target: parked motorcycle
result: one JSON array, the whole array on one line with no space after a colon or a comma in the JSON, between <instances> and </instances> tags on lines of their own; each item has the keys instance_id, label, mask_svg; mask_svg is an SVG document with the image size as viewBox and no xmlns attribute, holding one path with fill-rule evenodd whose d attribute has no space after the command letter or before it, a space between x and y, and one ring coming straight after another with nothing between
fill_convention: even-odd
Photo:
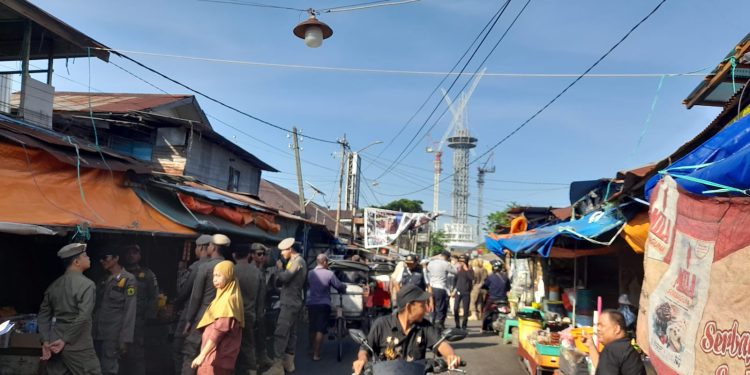
<instances>
[{"instance_id":1,"label":"parked motorcycle","mask_svg":"<svg viewBox=\"0 0 750 375\"><path fill-rule=\"evenodd\" d=\"M497 333L504 333L505 321L510 313L511 312L509 303L506 301L499 301L497 302L491 302L484 315L482 326L483 330L492 330Z\"/></svg>"},{"instance_id":2,"label":"parked motorcycle","mask_svg":"<svg viewBox=\"0 0 750 375\"><path fill-rule=\"evenodd\" d=\"M402 359L385 361L381 361L367 341L367 337L363 331L355 329L349 329L350 335L354 341L362 347L365 347L370 352L372 359L365 367L363 371L363 375L416 375L437 374L447 372L456 372L465 373L465 371L460 369L450 369L448 363L443 359L437 357L437 349L444 341L453 342L462 340L468 335L468 331L451 328L443 331L440 338L432 348L430 348L433 358L408 362ZM458 365L460 368L466 366L466 362L462 361Z\"/></svg>"}]
</instances>

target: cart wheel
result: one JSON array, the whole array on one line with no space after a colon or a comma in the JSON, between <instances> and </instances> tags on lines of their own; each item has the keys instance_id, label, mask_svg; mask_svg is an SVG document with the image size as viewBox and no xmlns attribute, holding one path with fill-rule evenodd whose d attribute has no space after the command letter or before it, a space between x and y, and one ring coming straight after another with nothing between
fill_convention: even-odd
<instances>
[{"instance_id":1,"label":"cart wheel","mask_svg":"<svg viewBox=\"0 0 750 375\"><path fill-rule=\"evenodd\" d=\"M337 318L336 326L337 336L337 361L341 363L343 356L343 345L344 337L346 330L346 324L344 318Z\"/></svg>"}]
</instances>

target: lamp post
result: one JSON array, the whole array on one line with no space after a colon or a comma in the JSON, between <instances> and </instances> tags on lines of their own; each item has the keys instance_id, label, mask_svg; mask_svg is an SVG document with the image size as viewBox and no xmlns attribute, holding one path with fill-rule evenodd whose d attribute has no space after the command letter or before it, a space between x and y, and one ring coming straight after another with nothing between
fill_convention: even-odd
<instances>
[{"instance_id":1,"label":"lamp post","mask_svg":"<svg viewBox=\"0 0 750 375\"><path fill-rule=\"evenodd\" d=\"M348 158L347 185L347 207L350 211L351 215L350 222L350 227L352 235L352 243L356 238L356 229L354 223L354 219L358 207L360 178L360 161L359 154L368 148L375 145L384 143L381 141L375 141L354 152L349 153Z\"/></svg>"}]
</instances>

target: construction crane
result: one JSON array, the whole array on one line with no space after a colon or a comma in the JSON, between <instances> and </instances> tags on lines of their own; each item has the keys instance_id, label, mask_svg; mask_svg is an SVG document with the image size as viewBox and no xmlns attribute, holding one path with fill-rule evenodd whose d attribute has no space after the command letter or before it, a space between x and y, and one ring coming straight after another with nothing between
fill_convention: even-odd
<instances>
[{"instance_id":1,"label":"construction crane","mask_svg":"<svg viewBox=\"0 0 750 375\"><path fill-rule=\"evenodd\" d=\"M483 216L483 189L485 181L484 177L486 173L494 173L496 168L492 161L495 152L491 152L484 164L478 167L478 175L477 180L478 192L477 227L477 238L481 238L482 232L482 225L481 227Z\"/></svg>"}]
</instances>

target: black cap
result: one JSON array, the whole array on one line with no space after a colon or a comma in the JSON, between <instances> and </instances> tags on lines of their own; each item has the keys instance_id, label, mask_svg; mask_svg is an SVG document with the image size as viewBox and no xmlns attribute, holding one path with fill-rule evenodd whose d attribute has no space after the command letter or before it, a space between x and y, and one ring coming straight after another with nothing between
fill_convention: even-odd
<instances>
[{"instance_id":1,"label":"black cap","mask_svg":"<svg viewBox=\"0 0 750 375\"><path fill-rule=\"evenodd\" d=\"M428 301L430 296L427 292L415 285L411 284L407 284L401 288L397 295L398 305L399 309L405 308L407 304L412 302L419 301Z\"/></svg>"},{"instance_id":2,"label":"black cap","mask_svg":"<svg viewBox=\"0 0 750 375\"><path fill-rule=\"evenodd\" d=\"M123 252L122 250L117 248L111 247L105 247L105 248L99 251L98 252L98 259L103 259L108 256L119 257L120 257Z\"/></svg>"},{"instance_id":3,"label":"black cap","mask_svg":"<svg viewBox=\"0 0 750 375\"><path fill-rule=\"evenodd\" d=\"M407 263L416 263L418 262L418 258L415 255L411 254L406 256L405 261Z\"/></svg>"},{"instance_id":4,"label":"black cap","mask_svg":"<svg viewBox=\"0 0 750 375\"><path fill-rule=\"evenodd\" d=\"M446 250L441 253L441 255L447 258L450 258L451 257L451 253L450 252Z\"/></svg>"}]
</instances>

